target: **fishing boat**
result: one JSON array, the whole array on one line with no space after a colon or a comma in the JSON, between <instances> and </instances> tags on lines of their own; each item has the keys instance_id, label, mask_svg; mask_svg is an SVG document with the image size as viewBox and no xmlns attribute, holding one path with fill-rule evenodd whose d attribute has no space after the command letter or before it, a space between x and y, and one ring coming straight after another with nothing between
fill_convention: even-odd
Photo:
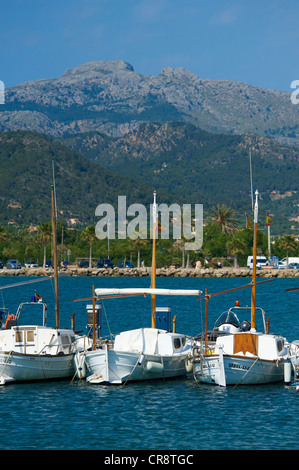
<instances>
[{"instance_id":1,"label":"fishing boat","mask_svg":"<svg viewBox=\"0 0 299 470\"><path fill-rule=\"evenodd\" d=\"M56 224L54 206L54 190L52 186L52 227L53 237L55 296L55 305L56 327L48 327L46 323L47 319L47 306L41 299L36 296L29 302L21 303L15 315L7 315L6 320L0 330L0 386L11 382L48 380L64 378L72 376L75 370L74 365L74 356L77 349L76 335L72 329L59 328L59 300L56 243ZM25 322L22 326L20 323L26 309L28 320L38 308L41 310L42 320L40 325L31 325ZM1 288L16 288L24 282L7 286ZM36 281L30 281L25 284L28 284ZM45 280L50 278L42 278Z\"/></svg>"},{"instance_id":2,"label":"fishing boat","mask_svg":"<svg viewBox=\"0 0 299 470\"><path fill-rule=\"evenodd\" d=\"M92 350L81 351L76 354L77 373L79 378L86 378L87 382L94 384L124 384L130 381L136 381L173 378L186 375L191 369L192 365L189 361L191 350L191 340L186 335L176 333L176 324L174 319L172 328L167 327L161 328L157 321L157 312L160 308L156 306L156 296L166 296L189 295L195 297L202 293L198 290L182 290L160 289L156 288L155 239L155 235L157 219L156 202L156 196L154 192L153 217L153 254L151 288L115 289L93 289L93 311L97 301L109 298L118 298L150 295L152 300L151 307L151 327L144 327L122 332L116 335L114 340L98 342L94 338ZM92 329L95 336L95 322ZM132 312L136 313L133 305Z\"/></svg>"},{"instance_id":3,"label":"fishing boat","mask_svg":"<svg viewBox=\"0 0 299 470\"><path fill-rule=\"evenodd\" d=\"M199 382L220 385L220 386L246 384L264 384L284 381L286 373L289 369L289 344L283 336L269 333L269 319L265 321L265 312L256 306L256 268L257 234L258 208L258 190L256 196L254 211L254 256L252 282L241 288L250 287L252 291L251 300L251 307L241 307L238 303L218 318L212 331L208 332L207 327L207 310L208 302L213 295L219 295L230 291L211 294L205 293L205 309L205 333L194 339L192 351L193 355L193 372L195 380ZM264 331L259 333L256 329L256 310L261 312L263 320ZM242 320L240 315L246 311L250 313L250 321L246 318ZM260 282L270 282L272 279ZM236 288L229 291L240 289Z\"/></svg>"},{"instance_id":4,"label":"fishing boat","mask_svg":"<svg viewBox=\"0 0 299 470\"><path fill-rule=\"evenodd\" d=\"M292 383L290 384L295 386L297 391L299 390L299 341L295 340L290 343L289 348L289 359L291 366L291 370L289 373L289 379L293 379ZM285 289L285 292L299 291L299 287L292 287L294 288L289 288Z\"/></svg>"},{"instance_id":5,"label":"fishing boat","mask_svg":"<svg viewBox=\"0 0 299 470\"><path fill-rule=\"evenodd\" d=\"M74 355L76 347L76 339L73 330L69 329L59 329L46 326L46 321L47 305L43 302L25 302L20 304L15 315L9 315L2 330L0 330L0 385L4 385L10 382L33 381L45 380L62 378L74 375ZM40 325L31 325L26 323L23 325L18 325L23 315L29 318L34 315L37 309L40 309L43 320Z\"/></svg>"}]
</instances>

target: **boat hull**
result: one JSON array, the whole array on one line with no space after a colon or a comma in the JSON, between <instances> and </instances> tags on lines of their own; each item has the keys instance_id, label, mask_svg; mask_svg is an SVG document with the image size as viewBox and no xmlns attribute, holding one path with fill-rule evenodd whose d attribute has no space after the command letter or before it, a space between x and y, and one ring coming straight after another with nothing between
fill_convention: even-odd
<instances>
[{"instance_id":1,"label":"boat hull","mask_svg":"<svg viewBox=\"0 0 299 470\"><path fill-rule=\"evenodd\" d=\"M0 386L10 382L35 381L43 380L58 379L70 377L75 374L74 359L74 354L63 354L55 356L49 355L41 355L10 353L0 352Z\"/></svg>"},{"instance_id":2,"label":"boat hull","mask_svg":"<svg viewBox=\"0 0 299 470\"><path fill-rule=\"evenodd\" d=\"M211 355L211 356L203 358L202 363L199 361L194 366L194 373L195 379L199 382L220 385L221 381L220 375L221 367L223 367L225 376L226 385L251 385L264 384L284 381L284 361L278 361L262 360L256 357L247 357L223 355L223 364L219 359L219 355Z\"/></svg>"},{"instance_id":3,"label":"boat hull","mask_svg":"<svg viewBox=\"0 0 299 470\"><path fill-rule=\"evenodd\" d=\"M165 379L182 376L186 375L186 362L188 353L174 356L145 355L137 352L127 351L118 351L111 349L99 349L97 350L84 353L85 356L86 380L91 383L114 384L121 384L130 381L138 381L158 379ZM78 363L82 363L79 358Z\"/></svg>"}]
</instances>

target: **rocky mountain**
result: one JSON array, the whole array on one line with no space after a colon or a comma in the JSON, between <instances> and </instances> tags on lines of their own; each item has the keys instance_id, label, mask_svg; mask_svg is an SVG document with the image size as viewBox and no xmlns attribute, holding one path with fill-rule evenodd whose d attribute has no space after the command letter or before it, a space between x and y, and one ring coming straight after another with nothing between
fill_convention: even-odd
<instances>
[{"instance_id":1,"label":"rocky mountain","mask_svg":"<svg viewBox=\"0 0 299 470\"><path fill-rule=\"evenodd\" d=\"M279 234L292 228L298 231L299 225L298 210L299 206L298 175L299 149L278 144L272 139L251 134L238 135L216 134L204 131L193 125L174 122L172 123L153 123L143 124L136 129L118 138L111 138L106 135L92 132L66 136L61 139L63 143L74 150L83 154L115 174L127 176L161 191L167 190L166 202L193 203L203 203L206 214L212 206L221 203L229 204L237 211L241 220L245 221L244 212L251 213L250 165L249 152L251 156L254 191L258 189L260 193L261 225L266 211L270 211L276 221L271 232Z\"/></svg>"},{"instance_id":2,"label":"rocky mountain","mask_svg":"<svg viewBox=\"0 0 299 470\"><path fill-rule=\"evenodd\" d=\"M0 106L0 130L13 130L20 129L33 130L57 137L67 132L72 133L92 131L100 131L112 136L119 136L145 122L159 122L180 121L193 124L202 129L218 133L239 134L250 132L265 136L272 136L281 142L292 144L299 144L299 107L291 103L290 93L264 89L233 81L212 80L201 78L189 71L182 68L164 68L159 75L147 76L135 72L131 65L123 61L93 61L66 71L61 77L49 79L27 82L6 90L5 105Z\"/></svg>"}]
</instances>

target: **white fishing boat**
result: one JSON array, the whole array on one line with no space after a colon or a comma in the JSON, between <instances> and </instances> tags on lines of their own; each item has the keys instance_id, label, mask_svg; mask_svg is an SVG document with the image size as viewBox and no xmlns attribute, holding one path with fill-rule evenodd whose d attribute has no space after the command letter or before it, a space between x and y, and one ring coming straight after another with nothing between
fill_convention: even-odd
<instances>
[{"instance_id":1,"label":"white fishing boat","mask_svg":"<svg viewBox=\"0 0 299 470\"><path fill-rule=\"evenodd\" d=\"M241 307L237 305L221 315L216 322L213 330L209 332L206 337L197 338L193 348L194 377L199 382L214 384L222 386L244 384L242 385L271 383L284 381L289 355L289 344L283 336L267 333L267 325L264 333L258 332L251 328L249 320L241 320L240 313L248 312L249 307ZM260 308L263 318L266 313Z\"/></svg>"},{"instance_id":2,"label":"white fishing boat","mask_svg":"<svg viewBox=\"0 0 299 470\"><path fill-rule=\"evenodd\" d=\"M55 298L55 307L56 327L47 327L46 323L47 315L47 308L46 304L37 300L20 304L16 314L7 316L5 324L0 330L0 386L9 382L34 381L65 378L74 375L74 356L78 346L74 330L59 328L59 300L56 243L56 222L54 206L54 190L52 186L52 221L54 264ZM40 325L20 324L22 319L24 306L29 310L28 315L29 320L34 308L42 308L42 321ZM19 283L2 287L0 289L12 288L17 289L18 286L32 282L38 282L41 280ZM42 278L45 280L50 278Z\"/></svg>"},{"instance_id":3,"label":"white fishing boat","mask_svg":"<svg viewBox=\"0 0 299 470\"><path fill-rule=\"evenodd\" d=\"M97 345L91 350L76 353L76 361L79 378L85 378L89 383L106 384L121 384L131 381L162 379L183 376L192 371L192 365L189 360L191 352L191 340L187 335L152 327L150 328L139 328L122 332L114 337L114 341L104 341ZM95 289L97 299L109 296L120 297L138 295L189 295L196 297L201 292L197 290L190 291L159 289L116 289L101 289Z\"/></svg>"},{"instance_id":4,"label":"white fishing boat","mask_svg":"<svg viewBox=\"0 0 299 470\"><path fill-rule=\"evenodd\" d=\"M87 377L86 379L89 383L104 384L122 384L128 381L135 381L159 379L165 379L182 376L187 374L187 363L191 345L186 342L186 337L182 335L170 333L163 330L148 328L141 328L139 329L123 332L115 337L115 341L112 349L105 347L86 353L85 360Z\"/></svg>"},{"instance_id":5,"label":"white fishing boat","mask_svg":"<svg viewBox=\"0 0 299 470\"><path fill-rule=\"evenodd\" d=\"M284 381L286 373L289 369L289 344L283 336L269 333L269 322L265 322L265 312L260 308L263 318L264 332L256 332L256 245L258 210L258 193L256 190L256 197L254 213L254 251L253 274L251 284L242 287L252 287L252 298L250 310L250 322L247 318L243 321L239 317L240 312L244 310L238 305L221 315L217 321L213 330L208 334L207 327L207 307L209 299L214 295L224 294L225 292L215 294L205 295L206 315L204 336L195 340L193 348L193 371L195 379L199 382L215 384L220 386L246 384L263 384Z\"/></svg>"},{"instance_id":6,"label":"white fishing boat","mask_svg":"<svg viewBox=\"0 0 299 470\"><path fill-rule=\"evenodd\" d=\"M16 315L9 315L14 318L7 320L5 326L0 331L0 386L10 382L33 381L55 379L69 377L74 374L74 356L76 348L75 337L73 330L69 329L59 329L46 326L46 321L47 305L42 302L23 302L18 308ZM24 314L29 318L34 315L36 309L41 309L43 320L40 325L31 325L26 323L19 326L18 324Z\"/></svg>"},{"instance_id":7,"label":"white fishing boat","mask_svg":"<svg viewBox=\"0 0 299 470\"><path fill-rule=\"evenodd\" d=\"M159 379L164 379L186 375L191 369L192 365L189 361L191 350L191 340L186 335L175 333L175 321L173 330L159 328L156 324L157 315L156 296L163 295L189 295L195 297L202 293L198 290L183 290L157 289L155 278L155 242L156 212L156 200L154 194L153 217L154 232L153 241L153 255L151 288L119 289L95 289L93 296L93 309L97 300L107 298L114 298L152 295L151 328L139 328L122 332L115 336L114 341L100 342L96 343L95 338L92 350L83 351L76 354L77 373L79 378L85 378L89 383L104 384L123 384L129 381L135 381ZM132 311L136 317L136 312L133 305ZM95 335L95 323L92 329Z\"/></svg>"},{"instance_id":8,"label":"white fishing boat","mask_svg":"<svg viewBox=\"0 0 299 470\"><path fill-rule=\"evenodd\" d=\"M295 340L290 343L289 348L289 361L291 365L291 369L288 375L289 383L291 378L293 379L292 385L296 386L296 390L299 390L299 340ZM298 291L299 287L295 287L291 288L285 289L285 292Z\"/></svg>"}]
</instances>

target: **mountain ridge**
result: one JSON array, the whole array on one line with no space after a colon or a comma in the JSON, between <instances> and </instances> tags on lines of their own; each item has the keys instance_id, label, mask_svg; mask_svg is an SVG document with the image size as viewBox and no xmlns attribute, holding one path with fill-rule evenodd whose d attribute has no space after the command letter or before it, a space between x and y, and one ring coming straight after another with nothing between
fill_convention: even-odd
<instances>
[{"instance_id":1,"label":"mountain ridge","mask_svg":"<svg viewBox=\"0 0 299 470\"><path fill-rule=\"evenodd\" d=\"M67 70L58 78L26 82L6 90L6 103L0 107L0 130L28 129L42 132L56 137L68 132L74 133L92 131L100 131L113 136L118 136L137 127L143 122L158 122L179 121L193 124L207 131L232 134L241 134L249 132L272 136L281 142L295 145L299 145L299 107L291 104L290 93L256 87L235 81L203 79L183 68L164 67L159 75L148 76L137 73L132 65L124 61L92 61Z\"/></svg>"}]
</instances>

